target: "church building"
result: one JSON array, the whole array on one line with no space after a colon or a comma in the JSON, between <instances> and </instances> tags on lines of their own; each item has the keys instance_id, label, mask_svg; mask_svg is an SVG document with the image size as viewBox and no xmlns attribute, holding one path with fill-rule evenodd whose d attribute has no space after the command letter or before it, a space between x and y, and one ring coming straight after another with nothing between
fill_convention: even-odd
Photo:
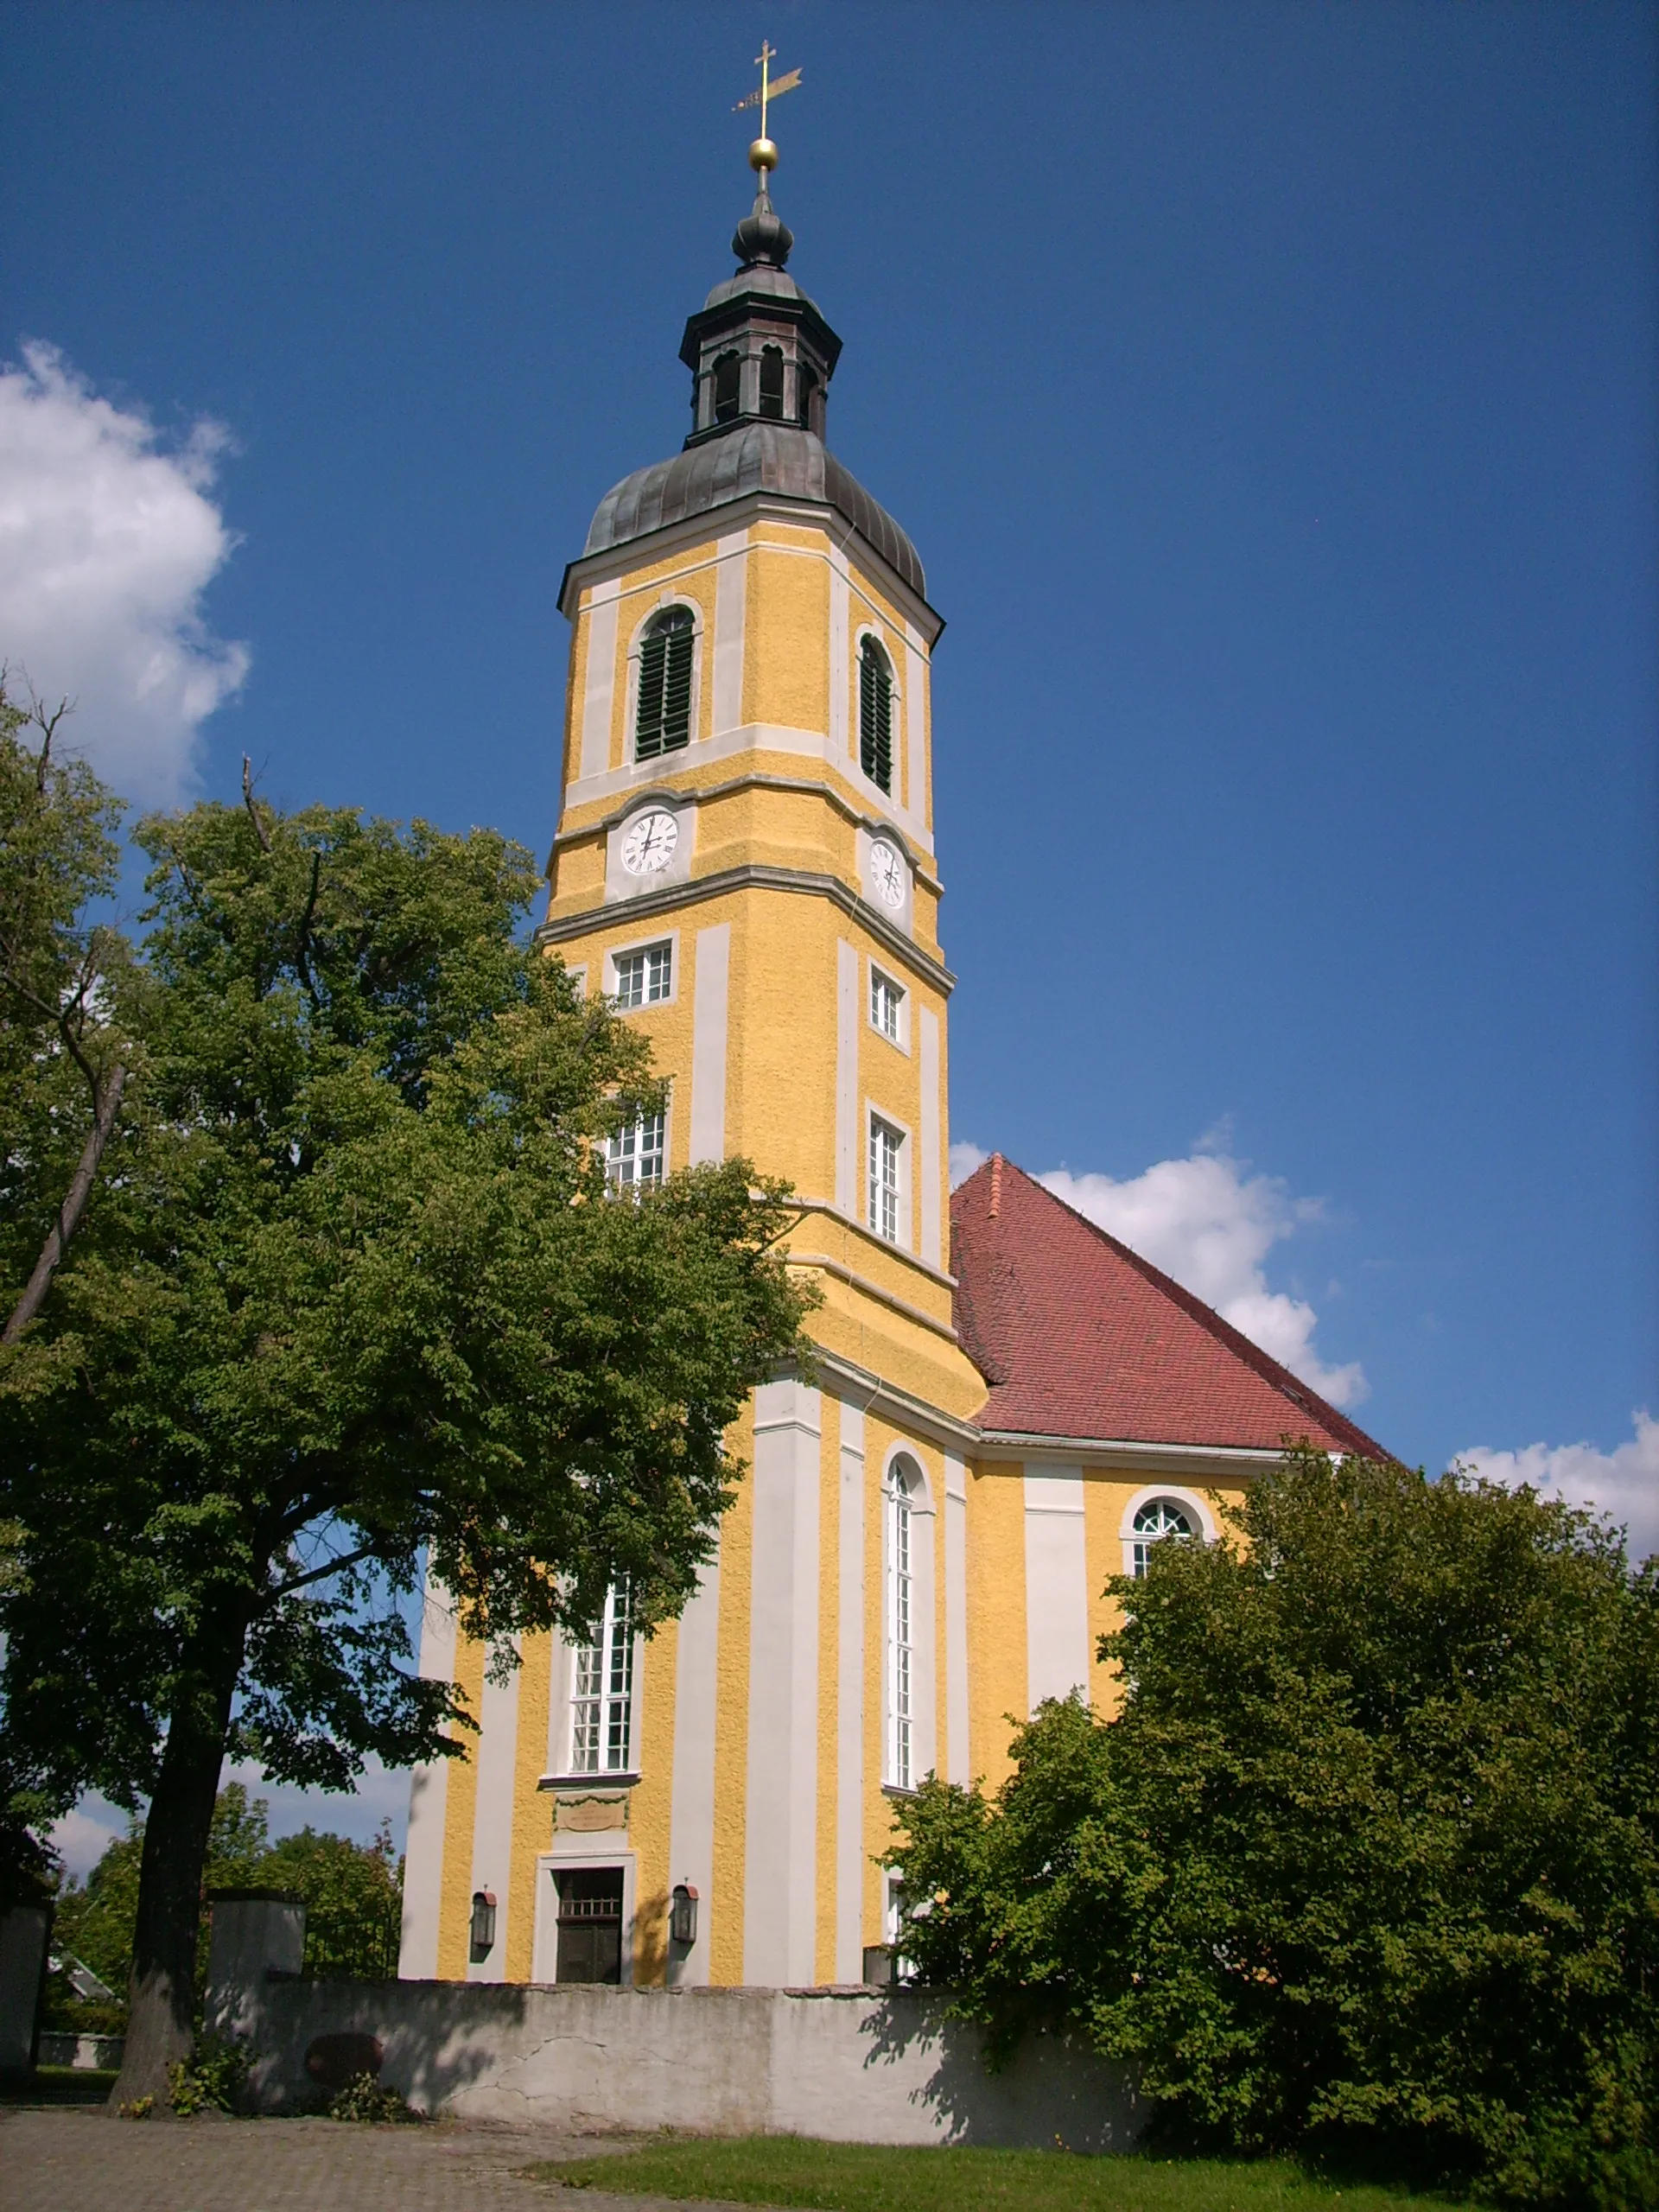
<instances>
[{"instance_id":1,"label":"church building","mask_svg":"<svg viewBox=\"0 0 1659 2212\"><path fill-rule=\"evenodd\" d=\"M421 1670L461 1684L481 1726L465 1756L416 1770L412 1785L401 1971L405 1978L812 1987L881 1979L894 1915L881 1857L897 1807L930 1771L960 1783L1006 1773L1011 1721L1048 1697L1109 1698L1097 1640L1116 1621L1103 1590L1159 1540L1214 1536L1217 1510L1295 1437L1334 1452L1377 1452L1363 1433L1185 1291L997 1155L953 1194L947 1180L950 970L940 934L930 666L943 627L912 540L828 449L825 420L842 341L786 269L793 241L768 197L774 149L763 134L752 152L760 189L732 243L739 265L684 327L692 425L681 452L629 475L602 499L561 594L571 635L561 799L541 941L647 1034L670 1097L613 1143L610 1173L619 1189L734 1154L793 1185L798 1212L787 1260L818 1287L812 1379L782 1375L755 1390L734 1446L748 1468L684 1615L647 1641L633 1633L622 1587L585 1644L526 1637L518 1671L498 1685L435 1597L427 1604Z\"/></svg>"}]
</instances>

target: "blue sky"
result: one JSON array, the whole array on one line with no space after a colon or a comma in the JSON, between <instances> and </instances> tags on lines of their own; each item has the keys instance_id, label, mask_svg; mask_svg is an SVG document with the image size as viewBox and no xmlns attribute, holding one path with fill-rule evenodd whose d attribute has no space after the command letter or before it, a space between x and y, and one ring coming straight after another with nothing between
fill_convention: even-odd
<instances>
[{"instance_id":1,"label":"blue sky","mask_svg":"<svg viewBox=\"0 0 1659 2212\"><path fill-rule=\"evenodd\" d=\"M0 648L80 704L79 732L111 775L150 799L232 791L245 749L273 797L501 825L543 854L552 830L567 635L554 598L602 492L684 433L682 320L731 265L725 242L747 198L741 95L763 33L806 82L777 112L778 204L798 238L792 269L846 341L830 404L830 444L915 537L948 629L936 661L936 786L952 1006L952 1134L1039 1171L1325 1385L1394 1450L1433 1465L1484 1446L1498 1466L1598 1495L1659 1540L1656 1243L1655 14L1624 5L723 6L8 4L0 403Z\"/></svg>"}]
</instances>

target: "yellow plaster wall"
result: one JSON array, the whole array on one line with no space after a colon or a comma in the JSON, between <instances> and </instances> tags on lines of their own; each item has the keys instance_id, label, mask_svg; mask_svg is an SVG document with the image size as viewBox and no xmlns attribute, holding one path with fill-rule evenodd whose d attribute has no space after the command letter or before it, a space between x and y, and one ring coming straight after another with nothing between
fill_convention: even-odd
<instances>
[{"instance_id":1,"label":"yellow plaster wall","mask_svg":"<svg viewBox=\"0 0 1659 2212\"><path fill-rule=\"evenodd\" d=\"M537 1787L543 1773L547 1739L552 1647L551 1634L544 1633L524 1637L518 1683L509 1900L505 1974L509 1981L528 1981L533 1970L533 1944L537 1905L537 1854L549 1849L552 1831L552 1799Z\"/></svg>"},{"instance_id":2,"label":"yellow plaster wall","mask_svg":"<svg viewBox=\"0 0 1659 2212\"><path fill-rule=\"evenodd\" d=\"M972 1767L993 1790L1012 1769L1007 1751L1014 1726L1028 1712L1023 1469L1018 1465L992 1464L981 1467L969 1465L967 1479L967 1581L970 1648L969 1694Z\"/></svg>"},{"instance_id":3,"label":"yellow plaster wall","mask_svg":"<svg viewBox=\"0 0 1659 2212\"><path fill-rule=\"evenodd\" d=\"M467 1732L457 1732L467 1750L462 1757L449 1761L446 1796L443 1866L440 1904L437 1979L461 1980L466 1979L470 1929L472 1859L477 1788L477 1736ZM454 1680L474 1719L480 1713L485 1661L481 1645L462 1640L458 1643Z\"/></svg>"},{"instance_id":4,"label":"yellow plaster wall","mask_svg":"<svg viewBox=\"0 0 1659 2212\"><path fill-rule=\"evenodd\" d=\"M666 1979L669 1897L674 1878L670 1861L675 1694L678 1625L669 1622L645 1643L640 1738L636 1756L640 1779L628 1796L628 1842L636 1853L633 1974L637 1986L661 1986Z\"/></svg>"},{"instance_id":5,"label":"yellow plaster wall","mask_svg":"<svg viewBox=\"0 0 1659 2212\"><path fill-rule=\"evenodd\" d=\"M743 720L804 729L823 729L826 725L829 677L829 570L826 560L801 558L798 553L757 541L748 555L744 637Z\"/></svg>"}]
</instances>

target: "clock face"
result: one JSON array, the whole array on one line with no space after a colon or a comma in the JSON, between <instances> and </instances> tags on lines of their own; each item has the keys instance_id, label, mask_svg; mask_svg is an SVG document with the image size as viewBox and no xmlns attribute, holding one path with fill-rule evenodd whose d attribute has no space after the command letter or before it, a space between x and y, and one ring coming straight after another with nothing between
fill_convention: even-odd
<instances>
[{"instance_id":1,"label":"clock face","mask_svg":"<svg viewBox=\"0 0 1659 2212\"><path fill-rule=\"evenodd\" d=\"M638 876L658 873L671 863L677 844L678 830L677 817L667 810L657 810L640 816L629 828L621 844L620 857L624 868Z\"/></svg>"},{"instance_id":2,"label":"clock face","mask_svg":"<svg viewBox=\"0 0 1659 2212\"><path fill-rule=\"evenodd\" d=\"M904 865L893 846L882 840L872 843L869 856L870 873L874 887L882 902L893 910L901 908L906 901L906 879Z\"/></svg>"}]
</instances>

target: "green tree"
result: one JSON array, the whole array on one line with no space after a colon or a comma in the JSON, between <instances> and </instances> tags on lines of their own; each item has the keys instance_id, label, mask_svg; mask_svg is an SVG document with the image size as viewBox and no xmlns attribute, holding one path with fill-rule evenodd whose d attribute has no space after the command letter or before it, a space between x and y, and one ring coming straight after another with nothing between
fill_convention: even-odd
<instances>
[{"instance_id":1,"label":"green tree","mask_svg":"<svg viewBox=\"0 0 1659 2212\"><path fill-rule=\"evenodd\" d=\"M65 757L56 742L67 706L49 712L31 696L27 708L10 696L0 668L0 1270L8 1287L0 1344L14 1345L39 1308L90 1199L121 1105L131 1059L119 1024L112 1020L111 976L128 967L128 946L121 932L87 916L114 887L119 860L120 804L84 762Z\"/></svg>"},{"instance_id":2,"label":"green tree","mask_svg":"<svg viewBox=\"0 0 1659 2212\"><path fill-rule=\"evenodd\" d=\"M245 1785L232 1781L219 1791L215 1802L203 1868L203 1899L219 1888L274 1887L293 1891L318 1917L347 1920L384 1916L395 1910L402 1891L398 1866L385 1829L369 1846L308 1827L273 1844L269 1838L269 1802L251 1796ZM54 1932L54 1950L60 1959L78 1958L114 1991L124 1990L130 1982L145 1824L134 1818L126 1834L111 1839L84 1883L69 1880L60 1885ZM117 2031L126 2024L124 2005L115 2020L103 2019L104 2007L76 2005L63 1972L54 1980L53 2003L62 2024ZM206 1978L210 1916L201 1912L194 1967L198 1991Z\"/></svg>"},{"instance_id":3,"label":"green tree","mask_svg":"<svg viewBox=\"0 0 1659 2212\"><path fill-rule=\"evenodd\" d=\"M449 1751L469 1717L451 1689L415 1674L397 1601L429 1566L504 1668L518 1632L590 1623L620 1575L648 1630L683 1606L740 1469L725 1440L750 1385L798 1351L803 1300L774 1249L785 1195L737 1161L681 1173L632 1205L607 1192L602 1140L657 1096L644 1040L519 936L536 880L528 854L488 831L455 836L319 808L286 817L248 800L144 822L150 925L128 1001L144 1048L143 1113L18 1352L44 1347L50 1379L10 1390L0 1511L23 1523L20 1585L0 1600L8 1733L52 1791L94 1784L119 1803L148 1799L134 1938L130 2023L119 2097L156 2092L189 2043L199 1898L217 1785L226 1754L256 1759L272 1779L346 1788L372 1753L395 1766Z\"/></svg>"},{"instance_id":4,"label":"green tree","mask_svg":"<svg viewBox=\"0 0 1659 2212\"><path fill-rule=\"evenodd\" d=\"M1076 1704L1045 1707L1015 1739L1016 1770L995 1797L926 1784L893 1855L916 1906L905 1950L1006 2049L1027 2025L1046 2018L1082 2024L1104 2051L1132 2063L1172 2123L1243 2150L1363 2141L1520 2200L1653 2204L1659 2189L1659 1561L1632 1574L1617 1538L1583 1513L1469 1479L1300 1452L1256 1484L1222 1542L1158 1547L1145 1580L1113 1583L1127 1621L1103 1646L1125 1679L1122 1713L1104 1725Z\"/></svg>"}]
</instances>

